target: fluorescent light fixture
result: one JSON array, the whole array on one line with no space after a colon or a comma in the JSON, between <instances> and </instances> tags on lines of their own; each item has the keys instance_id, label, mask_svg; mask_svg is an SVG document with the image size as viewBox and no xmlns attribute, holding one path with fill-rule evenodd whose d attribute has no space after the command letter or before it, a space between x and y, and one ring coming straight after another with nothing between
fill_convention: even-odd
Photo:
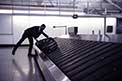
<instances>
[{"instance_id":1,"label":"fluorescent light fixture","mask_svg":"<svg viewBox=\"0 0 122 81\"><path fill-rule=\"evenodd\" d=\"M74 12L61 12L61 15L73 15L74 13ZM85 15L85 13L83 12L75 12L76 13L74 14L81 15Z\"/></svg>"},{"instance_id":2,"label":"fluorescent light fixture","mask_svg":"<svg viewBox=\"0 0 122 81\"><path fill-rule=\"evenodd\" d=\"M19 13L24 14L28 14L30 12L27 10L13 10L13 13Z\"/></svg>"},{"instance_id":3,"label":"fluorescent light fixture","mask_svg":"<svg viewBox=\"0 0 122 81\"><path fill-rule=\"evenodd\" d=\"M45 11L46 15L47 14L59 15L59 11Z\"/></svg>"},{"instance_id":4,"label":"fluorescent light fixture","mask_svg":"<svg viewBox=\"0 0 122 81\"><path fill-rule=\"evenodd\" d=\"M44 14L44 11L35 10L31 10L30 13L31 14Z\"/></svg>"},{"instance_id":5,"label":"fluorescent light fixture","mask_svg":"<svg viewBox=\"0 0 122 81\"><path fill-rule=\"evenodd\" d=\"M1 9L0 12L1 13L5 14L9 14L12 13L12 10L5 10Z\"/></svg>"},{"instance_id":6,"label":"fluorescent light fixture","mask_svg":"<svg viewBox=\"0 0 122 81\"><path fill-rule=\"evenodd\" d=\"M74 12L61 12L61 15L73 15Z\"/></svg>"}]
</instances>

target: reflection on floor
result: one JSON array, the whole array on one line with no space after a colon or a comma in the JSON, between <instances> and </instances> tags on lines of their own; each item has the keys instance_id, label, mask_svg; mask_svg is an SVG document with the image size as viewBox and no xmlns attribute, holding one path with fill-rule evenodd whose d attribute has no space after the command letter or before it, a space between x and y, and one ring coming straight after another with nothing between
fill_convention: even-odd
<instances>
[{"instance_id":1,"label":"reflection on floor","mask_svg":"<svg viewBox=\"0 0 122 81\"><path fill-rule=\"evenodd\" d=\"M14 56L11 55L12 47L0 47L0 81L43 81L43 79L40 73L39 69L36 64L34 60L34 58L30 57L27 56L28 48L29 47L18 47L20 48L16 51L16 55Z\"/></svg>"}]
</instances>

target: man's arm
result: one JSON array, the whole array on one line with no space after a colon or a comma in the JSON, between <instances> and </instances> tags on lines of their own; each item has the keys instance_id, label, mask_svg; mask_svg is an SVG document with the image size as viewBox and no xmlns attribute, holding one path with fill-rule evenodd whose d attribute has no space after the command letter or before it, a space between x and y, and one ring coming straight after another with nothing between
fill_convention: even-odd
<instances>
[{"instance_id":1,"label":"man's arm","mask_svg":"<svg viewBox=\"0 0 122 81\"><path fill-rule=\"evenodd\" d=\"M49 38L49 36L43 32L41 33L47 38Z\"/></svg>"}]
</instances>

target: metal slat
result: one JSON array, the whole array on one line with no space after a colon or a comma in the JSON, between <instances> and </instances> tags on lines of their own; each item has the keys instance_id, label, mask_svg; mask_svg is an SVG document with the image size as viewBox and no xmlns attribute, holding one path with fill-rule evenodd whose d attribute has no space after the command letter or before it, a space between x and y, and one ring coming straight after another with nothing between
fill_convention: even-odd
<instances>
[{"instance_id":1,"label":"metal slat","mask_svg":"<svg viewBox=\"0 0 122 81\"><path fill-rule=\"evenodd\" d=\"M55 56L55 59L61 59L63 58L69 56L69 54L67 54L73 52L74 50L79 50L78 48L79 48L79 46L82 46L82 45L85 46L85 44L87 44L87 42L84 42L84 43L78 43L78 44L75 44L75 46L74 45L69 46L66 48L66 46L65 45L67 45L67 44L62 45L62 48L61 47L59 47L61 52L62 51L63 52L63 54L58 54L57 56ZM61 50L64 49L64 50ZM71 44L71 43L70 43ZM53 53L54 54L54 53ZM57 54L57 53L56 53ZM71 54L70 55L71 55Z\"/></svg>"},{"instance_id":2,"label":"metal slat","mask_svg":"<svg viewBox=\"0 0 122 81\"><path fill-rule=\"evenodd\" d=\"M110 48L107 48L102 51L99 52L99 55L95 53L92 55L90 53L91 57L89 57L89 59L86 59L86 61L89 61L91 59L95 57L97 57L100 56L102 54L108 51L108 50L111 50L112 48L116 47L115 45ZM74 61L72 61L66 64L66 65L62 66L63 69L69 67L70 65L75 64L78 62L83 60L80 58L74 60ZM85 60L85 59L84 59Z\"/></svg>"},{"instance_id":3,"label":"metal slat","mask_svg":"<svg viewBox=\"0 0 122 81\"><path fill-rule=\"evenodd\" d=\"M119 63L120 67L118 65L116 66L120 69L122 60L121 61L122 55L121 56L122 50L122 44L113 43L105 42L89 41L73 39L67 39L57 38L56 40L58 44L59 48L54 52L50 54L47 55L62 71L67 76L73 81L89 81L91 78L91 81L102 81L109 80L112 76L116 77L121 75L119 75L122 71L120 70L116 72L117 73L113 72L114 66L117 64L115 63ZM111 74L111 75L109 74L110 72ZM92 78L95 77L97 78Z\"/></svg>"},{"instance_id":4,"label":"metal slat","mask_svg":"<svg viewBox=\"0 0 122 81\"><path fill-rule=\"evenodd\" d=\"M116 75L119 74L118 72L121 67L122 69L122 62L121 64L122 60L121 58L117 60L118 61L112 62L112 63L105 66L105 67L98 70L87 77L80 81L90 81L88 80L93 81L104 81L104 78L109 75L110 76L114 74ZM115 66L115 64L116 64L116 65ZM97 77L96 78L96 76L97 76Z\"/></svg>"},{"instance_id":5,"label":"metal slat","mask_svg":"<svg viewBox=\"0 0 122 81\"><path fill-rule=\"evenodd\" d=\"M70 49L74 52L68 53L68 56L62 56L61 58L62 60L61 61L58 57L57 59L58 59L57 63L60 63L63 62L68 59L71 58L80 57L76 55L79 54L80 54L81 51L85 51L86 49L88 53L88 51L91 50L95 49L95 47L94 46L98 43L94 43L94 42L90 44L87 44L83 46L78 47L78 50L74 50ZM87 49L88 49L90 49L88 50ZM62 58L63 58L64 59L62 59ZM59 61L60 62L58 62L58 61Z\"/></svg>"},{"instance_id":6,"label":"metal slat","mask_svg":"<svg viewBox=\"0 0 122 81\"><path fill-rule=\"evenodd\" d=\"M90 51L83 51L83 52L81 52L79 54L77 54L78 55L76 58L74 58L75 56L69 59L66 61L63 62L63 64L61 63L59 64L60 67L60 64L64 65L68 63L72 60L74 61L75 59L81 58L81 59L87 58L89 56L92 54L96 52L96 50L95 50L96 48L102 47L102 45L99 46L96 46L96 47L94 46L95 48L94 49L90 49L90 50L95 50L95 51L90 52ZM107 44L106 46L103 47L104 48L111 45L110 45ZM97 51L100 51L100 49L102 49L103 48L97 49ZM79 56L79 55L81 55ZM94 56L92 55L92 56ZM75 53L76 54L76 53ZM65 62L65 63L64 63Z\"/></svg>"},{"instance_id":7,"label":"metal slat","mask_svg":"<svg viewBox=\"0 0 122 81\"><path fill-rule=\"evenodd\" d=\"M122 58L120 56L115 54L113 58L113 56L108 56L105 58L104 59L106 60L97 60L99 59L91 60L90 66L88 63L89 66L87 66L87 63L86 66L88 67L86 67L79 71L79 73L76 73L75 75L75 73L71 76L69 77L73 78L71 80L75 81L79 81L86 77L90 74L91 74L95 71L96 71L100 68L104 68L105 65L110 64L108 63L115 61L113 60L118 60L118 58ZM122 56L120 52L119 54ZM121 50L122 50L122 49L121 48Z\"/></svg>"}]
</instances>

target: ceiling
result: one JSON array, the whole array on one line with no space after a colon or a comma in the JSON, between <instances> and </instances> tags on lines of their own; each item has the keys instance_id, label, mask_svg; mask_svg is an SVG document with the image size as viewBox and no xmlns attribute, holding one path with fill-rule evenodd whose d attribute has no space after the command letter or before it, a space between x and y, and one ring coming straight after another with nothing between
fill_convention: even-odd
<instances>
[{"instance_id":1,"label":"ceiling","mask_svg":"<svg viewBox=\"0 0 122 81\"><path fill-rule=\"evenodd\" d=\"M3 9L10 8L14 8L12 7L8 7L10 6L14 6L15 10L16 8L17 7L19 9L27 9L24 7L29 7L33 9L43 9L45 8L47 10L55 10L59 11L57 10L64 11L70 11L81 12L85 12L87 14L117 14L121 15L122 13L122 0L0 0L0 8ZM16 6L20 6L18 7Z\"/></svg>"}]
</instances>

